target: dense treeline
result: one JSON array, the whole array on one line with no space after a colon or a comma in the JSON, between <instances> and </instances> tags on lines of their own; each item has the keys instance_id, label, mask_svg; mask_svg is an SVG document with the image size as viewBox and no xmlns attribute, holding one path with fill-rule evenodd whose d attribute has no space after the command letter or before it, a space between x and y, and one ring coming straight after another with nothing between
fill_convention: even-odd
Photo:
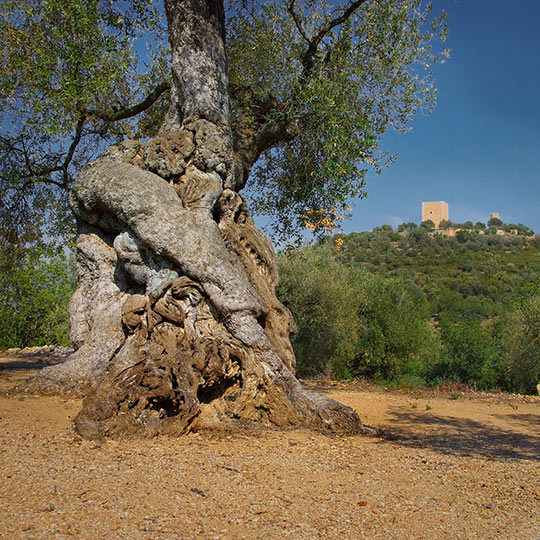
<instances>
[{"instance_id":1,"label":"dense treeline","mask_svg":"<svg viewBox=\"0 0 540 540\"><path fill-rule=\"evenodd\" d=\"M327 238L316 245L286 251L280 254L280 297L295 315L299 333L293 339L300 375L327 373L337 377L364 376L381 380L423 382L437 384L449 378L484 389L495 388L528 393L535 392L540 375L540 243L537 236L479 234L477 229L451 238L432 233L430 225L408 224L395 233L388 225L366 232L347 235L338 244L338 251L333 239Z\"/></svg>"},{"instance_id":2,"label":"dense treeline","mask_svg":"<svg viewBox=\"0 0 540 540\"><path fill-rule=\"evenodd\" d=\"M57 344L69 345L68 303L76 285L76 274L71 253L73 230L72 216L51 211L51 201L45 204L46 194L41 192L42 197L26 198L20 193L20 201L9 198L0 200L0 350L8 348Z\"/></svg>"}]
</instances>

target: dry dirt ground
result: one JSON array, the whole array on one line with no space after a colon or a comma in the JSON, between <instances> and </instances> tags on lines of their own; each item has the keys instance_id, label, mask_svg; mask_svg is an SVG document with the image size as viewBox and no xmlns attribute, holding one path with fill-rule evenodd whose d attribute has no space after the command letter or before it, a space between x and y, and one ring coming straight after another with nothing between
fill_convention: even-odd
<instances>
[{"instance_id":1,"label":"dry dirt ground","mask_svg":"<svg viewBox=\"0 0 540 540\"><path fill-rule=\"evenodd\" d=\"M81 406L80 401L57 398L0 397L0 538L61 538L106 539L276 538L311 539L323 538L540 539L540 398L464 393L420 391L387 391L371 385L308 383L313 388L356 409L366 424L385 430L382 436L329 436L300 429L278 430L257 426L232 433L198 433L179 438L93 442L81 440L72 430L72 419ZM0 388L6 388L45 365L41 360L0 357Z\"/></svg>"}]
</instances>

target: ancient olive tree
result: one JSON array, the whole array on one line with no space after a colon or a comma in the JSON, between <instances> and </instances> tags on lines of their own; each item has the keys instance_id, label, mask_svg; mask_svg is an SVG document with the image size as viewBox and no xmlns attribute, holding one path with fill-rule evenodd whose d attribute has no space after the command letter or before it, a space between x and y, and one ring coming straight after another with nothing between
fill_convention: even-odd
<instances>
[{"instance_id":1,"label":"ancient olive tree","mask_svg":"<svg viewBox=\"0 0 540 540\"><path fill-rule=\"evenodd\" d=\"M44 392L73 390L86 396L75 427L85 438L129 434L181 433L197 425L214 425L234 418L338 430L356 430L362 426L355 412L329 399L305 392L294 376L295 361L288 334L295 329L291 315L274 295L278 279L273 247L255 226L241 190L252 181L260 210L281 215L282 231L307 221L323 224L346 207L348 198L362 192L364 163L379 164L378 140L388 125L403 130L418 107L429 106L434 95L429 76L419 78L415 64L437 61L428 46L442 21L435 20L429 33L422 30L426 15L419 2L353 0L337 7L317 2L234 3L229 6L229 47L226 40L225 7L221 0L164 0L170 56L170 80L165 78L164 56L156 54L148 71L140 76L130 43L143 32L159 29L159 14L147 0L124 2L28 0L22 4L5 0L2 33L9 46L3 59L2 86L12 99L3 100L4 113L25 115L26 121L2 138L2 150L11 157L3 166L3 189L27 190L41 184L71 189L70 204L77 221L77 263L80 282L71 302L71 335L76 351L67 363L47 369L27 384L27 389ZM117 141L78 171L92 141ZM50 64L29 71L36 59ZM139 97L136 106L127 101Z\"/></svg>"}]
</instances>

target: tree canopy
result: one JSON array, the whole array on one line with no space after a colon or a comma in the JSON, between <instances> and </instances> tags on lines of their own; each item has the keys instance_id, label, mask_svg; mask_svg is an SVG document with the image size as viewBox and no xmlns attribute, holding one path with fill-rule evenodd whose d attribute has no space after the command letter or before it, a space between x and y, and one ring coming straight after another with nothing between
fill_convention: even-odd
<instances>
[{"instance_id":1,"label":"tree canopy","mask_svg":"<svg viewBox=\"0 0 540 540\"><path fill-rule=\"evenodd\" d=\"M378 144L385 129L407 130L416 111L430 111L437 95L429 67L449 54L437 44L446 37L445 14L437 16L420 0L347 1L337 5L324 1L260 2L256 0L227 1L227 39L235 146L257 212L276 217L275 230L285 236L305 225L326 229L348 210L351 197L364 195L366 167L382 168L389 160ZM0 186L4 223L25 207L28 215L39 213L53 199L65 205L65 193L84 163L96 156L105 146L125 138L144 140L157 132L167 108L170 71L162 7L149 0L71 0L0 0L0 36L5 47L0 59L0 114L2 120Z\"/></svg>"}]
</instances>

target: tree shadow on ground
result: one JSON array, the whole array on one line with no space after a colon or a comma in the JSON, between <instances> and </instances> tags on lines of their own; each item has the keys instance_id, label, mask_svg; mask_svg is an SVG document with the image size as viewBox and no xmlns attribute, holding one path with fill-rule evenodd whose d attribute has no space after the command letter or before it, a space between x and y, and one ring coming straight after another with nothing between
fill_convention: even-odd
<instances>
[{"instance_id":1,"label":"tree shadow on ground","mask_svg":"<svg viewBox=\"0 0 540 540\"><path fill-rule=\"evenodd\" d=\"M0 355L0 395L8 395L14 390L16 386L22 383L27 379L33 376L40 370L48 366L64 362L67 357L66 355L61 356L34 352L34 353L11 355Z\"/></svg>"},{"instance_id":2,"label":"tree shadow on ground","mask_svg":"<svg viewBox=\"0 0 540 540\"><path fill-rule=\"evenodd\" d=\"M518 426L520 426L529 430L529 436L535 436L539 438L539 445L540 443L540 418L538 415L530 414L499 414L494 416L496 418L500 418Z\"/></svg>"},{"instance_id":3,"label":"tree shadow on ground","mask_svg":"<svg viewBox=\"0 0 540 540\"><path fill-rule=\"evenodd\" d=\"M38 359L30 360L31 361L25 360L5 362L0 362L0 372L4 372L24 370L38 370L52 364L46 361Z\"/></svg>"},{"instance_id":4,"label":"tree shadow on ground","mask_svg":"<svg viewBox=\"0 0 540 540\"><path fill-rule=\"evenodd\" d=\"M525 459L540 461L540 437L491 425L468 419L440 416L419 412L404 411L400 409L389 410L389 428L383 430L383 436L397 444L417 448L428 448L444 454L451 454L497 458ZM513 416L518 416L517 420L523 430L524 423L535 427L538 423L538 415L519 414L503 417L511 422Z\"/></svg>"},{"instance_id":5,"label":"tree shadow on ground","mask_svg":"<svg viewBox=\"0 0 540 540\"><path fill-rule=\"evenodd\" d=\"M0 371L36 370L42 369L47 366L53 365L65 362L67 355L53 355L39 352L37 353L18 354L15 356L6 356L0 359Z\"/></svg>"}]
</instances>

